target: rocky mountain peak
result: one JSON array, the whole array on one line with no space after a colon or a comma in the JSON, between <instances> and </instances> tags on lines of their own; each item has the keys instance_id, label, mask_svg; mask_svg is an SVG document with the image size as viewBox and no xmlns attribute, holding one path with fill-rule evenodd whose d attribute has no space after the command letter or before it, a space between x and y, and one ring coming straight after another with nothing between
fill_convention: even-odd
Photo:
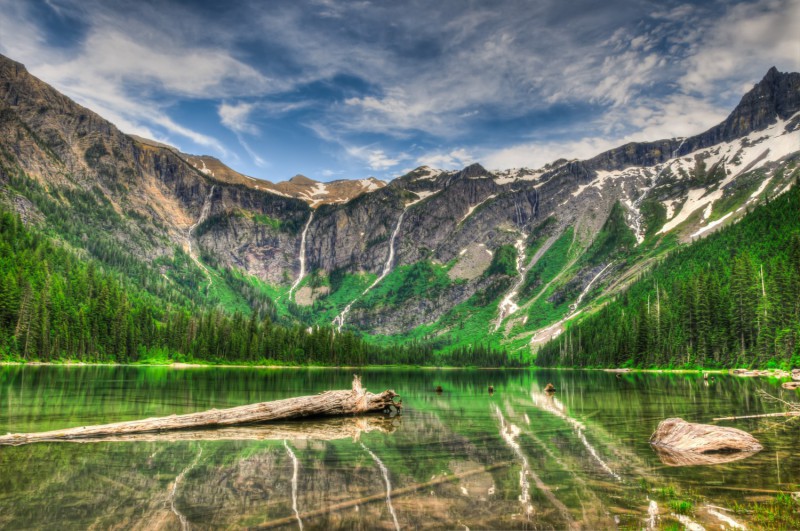
<instances>
[{"instance_id":1,"label":"rocky mountain peak","mask_svg":"<svg viewBox=\"0 0 800 531\"><path fill-rule=\"evenodd\" d=\"M768 71L764 78L764 80L770 80L776 78L780 76L780 72L778 70L776 66L772 66Z\"/></svg>"},{"instance_id":2,"label":"rocky mountain peak","mask_svg":"<svg viewBox=\"0 0 800 531\"><path fill-rule=\"evenodd\" d=\"M741 101L725 121L702 135L708 137L703 144L710 145L721 142L727 142L764 128L773 123L778 119L788 119L800 110L800 73L781 73L773 65L761 81L742 97Z\"/></svg>"},{"instance_id":3,"label":"rocky mountain peak","mask_svg":"<svg viewBox=\"0 0 800 531\"><path fill-rule=\"evenodd\" d=\"M4 77L15 77L28 72L26 67L21 63L15 61L1 54L0 55L0 76Z\"/></svg>"},{"instance_id":4,"label":"rocky mountain peak","mask_svg":"<svg viewBox=\"0 0 800 531\"><path fill-rule=\"evenodd\" d=\"M298 174L289 179L289 182L296 185L313 185L318 182L303 175Z\"/></svg>"},{"instance_id":5,"label":"rocky mountain peak","mask_svg":"<svg viewBox=\"0 0 800 531\"><path fill-rule=\"evenodd\" d=\"M489 172L479 163L474 163L462 169L456 177L469 178L475 178L489 176Z\"/></svg>"}]
</instances>

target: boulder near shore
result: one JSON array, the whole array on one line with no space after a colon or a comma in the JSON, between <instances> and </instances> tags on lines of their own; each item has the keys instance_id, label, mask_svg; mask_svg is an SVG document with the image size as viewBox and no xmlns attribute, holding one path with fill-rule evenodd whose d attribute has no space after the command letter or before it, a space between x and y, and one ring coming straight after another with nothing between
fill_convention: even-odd
<instances>
[{"instance_id":1,"label":"boulder near shore","mask_svg":"<svg viewBox=\"0 0 800 531\"><path fill-rule=\"evenodd\" d=\"M734 428L688 422L680 418L670 418L661 422L651 437L649 442L659 453L668 455L670 465L686 465L715 464L745 457L750 454L760 451L764 448L755 437L744 431Z\"/></svg>"}]
</instances>

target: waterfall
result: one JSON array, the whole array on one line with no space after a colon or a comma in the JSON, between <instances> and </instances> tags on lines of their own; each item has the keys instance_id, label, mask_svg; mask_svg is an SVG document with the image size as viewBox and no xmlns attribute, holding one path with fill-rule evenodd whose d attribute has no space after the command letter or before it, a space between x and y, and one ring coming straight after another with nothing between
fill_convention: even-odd
<instances>
[{"instance_id":1,"label":"waterfall","mask_svg":"<svg viewBox=\"0 0 800 531\"><path fill-rule=\"evenodd\" d=\"M212 204L212 197L215 190L215 185L212 185L208 195L205 200L203 205L201 209L201 212L196 222L190 227L189 232L190 237L194 231L202 222L206 220L210 211ZM191 249L191 239L189 243Z\"/></svg>"},{"instance_id":2,"label":"waterfall","mask_svg":"<svg viewBox=\"0 0 800 531\"><path fill-rule=\"evenodd\" d=\"M410 207L419 201L415 201L406 206L400 215L389 241L389 253L381 273L375 281L371 284L360 294L348 304L345 307L341 313L334 319L332 323L337 329L337 331L341 331L347 315L350 311L353 304L372 289L379 283L391 272L395 255L395 241L401 227L402 222L406 213Z\"/></svg>"},{"instance_id":3,"label":"waterfall","mask_svg":"<svg viewBox=\"0 0 800 531\"><path fill-rule=\"evenodd\" d=\"M515 301L518 292L524 282L527 269L523 267L523 261L525 249L525 241L527 237L526 233L521 233L521 238L515 242L515 247L517 251L516 268L519 279L514 283L509 291L501 301L498 307L499 315L495 325L494 331L497 331L506 317L516 312L519 308Z\"/></svg>"},{"instance_id":4,"label":"waterfall","mask_svg":"<svg viewBox=\"0 0 800 531\"><path fill-rule=\"evenodd\" d=\"M212 203L212 197L215 190L215 185L212 185L208 195L206 198L202 207L201 212L196 222L188 229L188 253L190 257L195 263L205 274L208 279L209 283L206 289L206 293L213 284L213 279L210 272L202 262L197 257L194 252L192 242L192 235L198 226L207 219L211 209Z\"/></svg>"},{"instance_id":5,"label":"waterfall","mask_svg":"<svg viewBox=\"0 0 800 531\"><path fill-rule=\"evenodd\" d=\"M360 443L362 447L372 458L378 465L381 471L386 488L386 505L392 517L396 531L399 531L400 528L395 511L392 504L391 497L391 483L388 474L388 470L382 461L370 450L362 443Z\"/></svg>"},{"instance_id":6,"label":"waterfall","mask_svg":"<svg viewBox=\"0 0 800 531\"><path fill-rule=\"evenodd\" d=\"M299 255L300 270L297 278L290 288L288 296L288 300L291 300L294 291L305 276L305 266L306 244L307 233L314 216L314 212L312 209L308 220L302 232Z\"/></svg>"},{"instance_id":7,"label":"waterfall","mask_svg":"<svg viewBox=\"0 0 800 531\"><path fill-rule=\"evenodd\" d=\"M596 275L591 280L587 285L582 291L574 303L570 307L570 313L574 312L577 309L585 295L587 294L592 286L595 282L614 262L610 262Z\"/></svg>"}]
</instances>

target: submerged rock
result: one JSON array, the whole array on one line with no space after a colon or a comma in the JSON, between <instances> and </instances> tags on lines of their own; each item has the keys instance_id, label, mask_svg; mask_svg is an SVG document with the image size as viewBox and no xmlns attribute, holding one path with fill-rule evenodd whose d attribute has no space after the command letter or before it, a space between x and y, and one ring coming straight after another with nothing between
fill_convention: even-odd
<instances>
[{"instance_id":1,"label":"submerged rock","mask_svg":"<svg viewBox=\"0 0 800 531\"><path fill-rule=\"evenodd\" d=\"M748 433L734 428L692 423L679 418L672 418L662 421L650 438L650 443L658 452L663 463L674 466L719 464L743 458L764 449L758 440Z\"/></svg>"}]
</instances>

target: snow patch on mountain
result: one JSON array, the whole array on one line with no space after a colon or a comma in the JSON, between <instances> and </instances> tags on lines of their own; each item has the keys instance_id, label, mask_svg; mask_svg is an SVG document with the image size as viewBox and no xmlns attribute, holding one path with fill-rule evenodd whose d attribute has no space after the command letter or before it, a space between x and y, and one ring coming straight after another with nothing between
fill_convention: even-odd
<instances>
[{"instance_id":1,"label":"snow patch on mountain","mask_svg":"<svg viewBox=\"0 0 800 531\"><path fill-rule=\"evenodd\" d=\"M464 222L468 218L469 218L476 209L487 202L497 197L498 194L492 194L487 197L483 200L476 204L477 205L470 206L466 214L459 220L459 224Z\"/></svg>"},{"instance_id":2,"label":"snow patch on mountain","mask_svg":"<svg viewBox=\"0 0 800 531\"><path fill-rule=\"evenodd\" d=\"M497 185L504 185L520 181L534 181L540 178L546 171L542 169L536 170L532 170L528 168L511 168L511 169L491 171L491 172Z\"/></svg>"},{"instance_id":3,"label":"snow patch on mountain","mask_svg":"<svg viewBox=\"0 0 800 531\"><path fill-rule=\"evenodd\" d=\"M431 168L427 166L423 166L418 169L420 173L414 177L414 180L432 180L436 178L443 173L443 170L435 169Z\"/></svg>"},{"instance_id":4,"label":"snow patch on mountain","mask_svg":"<svg viewBox=\"0 0 800 531\"><path fill-rule=\"evenodd\" d=\"M422 201L432 196L441 191L442 190L435 190L431 191L417 191L411 192L418 196L418 199L411 202L406 205L409 207Z\"/></svg>"},{"instance_id":5,"label":"snow patch on mountain","mask_svg":"<svg viewBox=\"0 0 800 531\"><path fill-rule=\"evenodd\" d=\"M721 218L709 223L705 226L701 228L691 235L692 238L695 238L721 224L734 213L730 212Z\"/></svg>"},{"instance_id":6,"label":"snow patch on mountain","mask_svg":"<svg viewBox=\"0 0 800 531\"><path fill-rule=\"evenodd\" d=\"M678 214L668 221L657 233L660 234L668 232L687 220L690 215L702 207L710 208L715 200L721 199L723 192L721 185L717 190L709 194L705 188L694 189L690 189L685 203ZM703 218L707 219L708 215Z\"/></svg>"},{"instance_id":7,"label":"snow patch on mountain","mask_svg":"<svg viewBox=\"0 0 800 531\"><path fill-rule=\"evenodd\" d=\"M382 187L378 183L373 180L367 179L361 179L359 182L366 192L376 191Z\"/></svg>"},{"instance_id":8,"label":"snow patch on mountain","mask_svg":"<svg viewBox=\"0 0 800 531\"><path fill-rule=\"evenodd\" d=\"M204 160L203 159L199 159L202 165L202 167L198 167L196 163L192 165L202 173L206 175L214 176L214 172L209 168L207 166Z\"/></svg>"},{"instance_id":9,"label":"snow patch on mountain","mask_svg":"<svg viewBox=\"0 0 800 531\"><path fill-rule=\"evenodd\" d=\"M666 209L666 220L672 219L675 213L675 206L678 201L674 199L669 200L662 202Z\"/></svg>"}]
</instances>

